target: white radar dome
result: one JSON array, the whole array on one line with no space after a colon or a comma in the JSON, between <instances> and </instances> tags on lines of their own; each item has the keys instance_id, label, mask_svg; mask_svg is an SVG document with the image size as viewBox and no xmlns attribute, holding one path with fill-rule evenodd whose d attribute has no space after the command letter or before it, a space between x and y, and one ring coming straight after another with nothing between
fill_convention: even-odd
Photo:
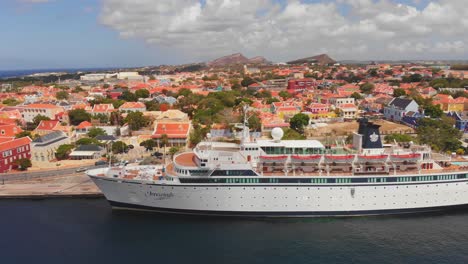
<instances>
[{"instance_id":1,"label":"white radar dome","mask_svg":"<svg viewBox=\"0 0 468 264\"><path fill-rule=\"evenodd\" d=\"M283 136L284 136L284 132L281 128L277 127L276 127L272 129L271 134L272 137L274 141L280 141Z\"/></svg>"}]
</instances>

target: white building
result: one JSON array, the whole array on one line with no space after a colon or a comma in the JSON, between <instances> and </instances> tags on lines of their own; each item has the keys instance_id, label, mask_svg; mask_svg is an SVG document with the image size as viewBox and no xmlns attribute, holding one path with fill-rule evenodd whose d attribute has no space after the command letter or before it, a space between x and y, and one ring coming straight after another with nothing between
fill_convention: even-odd
<instances>
[{"instance_id":1,"label":"white building","mask_svg":"<svg viewBox=\"0 0 468 264\"><path fill-rule=\"evenodd\" d=\"M333 105L337 108L340 108L342 105L347 104L355 104L355 100L354 98L342 97L334 97L329 99L329 103Z\"/></svg>"},{"instance_id":2,"label":"white building","mask_svg":"<svg viewBox=\"0 0 468 264\"><path fill-rule=\"evenodd\" d=\"M386 119L399 122L408 112L418 112L419 110L419 106L415 101L411 99L401 98L395 98L387 105L389 106L384 107L384 115Z\"/></svg>"},{"instance_id":3,"label":"white building","mask_svg":"<svg viewBox=\"0 0 468 264\"><path fill-rule=\"evenodd\" d=\"M31 152L32 156L31 160L34 162L47 162L51 160L55 159L55 153L59 146L65 144L69 144L70 140L68 136L62 131L55 131L50 133L43 136L37 138L31 142Z\"/></svg>"},{"instance_id":4,"label":"white building","mask_svg":"<svg viewBox=\"0 0 468 264\"><path fill-rule=\"evenodd\" d=\"M62 107L50 104L30 104L21 109L22 115L25 121L28 122L33 122L34 118L39 115L45 116L51 119L52 120L54 120L57 114L63 112L64 112L64 108Z\"/></svg>"},{"instance_id":5,"label":"white building","mask_svg":"<svg viewBox=\"0 0 468 264\"><path fill-rule=\"evenodd\" d=\"M83 81L99 81L110 78L114 77L118 74L100 73L94 73L90 74L86 74L80 77L80 80Z\"/></svg>"}]
</instances>

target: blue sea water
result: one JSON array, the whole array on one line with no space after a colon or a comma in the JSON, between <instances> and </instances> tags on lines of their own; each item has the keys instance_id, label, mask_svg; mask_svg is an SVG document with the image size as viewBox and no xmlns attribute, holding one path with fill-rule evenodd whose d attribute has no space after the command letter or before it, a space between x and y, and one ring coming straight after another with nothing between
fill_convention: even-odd
<instances>
[{"instance_id":1,"label":"blue sea water","mask_svg":"<svg viewBox=\"0 0 468 264\"><path fill-rule=\"evenodd\" d=\"M19 263L163 263L262 263L273 264L296 263L468 263L468 212L455 214L393 217L302 219L241 219L194 217L123 211L112 211L104 199L66 199L33 201L25 200L0 200L0 264Z\"/></svg>"},{"instance_id":2,"label":"blue sea water","mask_svg":"<svg viewBox=\"0 0 468 264\"><path fill-rule=\"evenodd\" d=\"M81 71L85 72L92 71L102 71L111 70L114 68L85 68L69 69L65 68L63 69L36 69L14 70L6 70L0 71L0 79L14 77L20 77L29 75L37 73L58 72L62 72L73 73Z\"/></svg>"}]
</instances>

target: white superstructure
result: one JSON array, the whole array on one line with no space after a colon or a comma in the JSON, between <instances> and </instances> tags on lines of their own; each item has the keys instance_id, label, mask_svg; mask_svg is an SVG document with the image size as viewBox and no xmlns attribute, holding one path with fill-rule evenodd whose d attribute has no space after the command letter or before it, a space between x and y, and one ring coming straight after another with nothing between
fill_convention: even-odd
<instances>
[{"instance_id":1,"label":"white superstructure","mask_svg":"<svg viewBox=\"0 0 468 264\"><path fill-rule=\"evenodd\" d=\"M120 208L153 210L163 212L195 214L268 217L273 216L285 217L366 215L423 212L468 206L468 171L447 166L450 160L434 161L429 147L415 146L383 148L377 126L364 120L361 124L355 141L363 144L360 150L323 144L315 140L290 141L281 139L283 132L277 129L272 131L273 140L250 141L246 127L240 144L208 141L199 143L192 151L175 155L172 163L166 166L143 166L96 169L87 172L114 207Z\"/></svg>"}]
</instances>

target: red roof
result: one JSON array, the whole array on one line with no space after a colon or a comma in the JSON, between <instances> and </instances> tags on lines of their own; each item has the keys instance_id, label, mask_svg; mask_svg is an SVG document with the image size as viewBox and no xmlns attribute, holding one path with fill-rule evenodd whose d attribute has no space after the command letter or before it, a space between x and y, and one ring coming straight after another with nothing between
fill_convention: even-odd
<instances>
[{"instance_id":1,"label":"red roof","mask_svg":"<svg viewBox=\"0 0 468 264\"><path fill-rule=\"evenodd\" d=\"M51 130L55 128L59 123L61 121L55 120L42 120L36 129L37 130Z\"/></svg>"},{"instance_id":2,"label":"red roof","mask_svg":"<svg viewBox=\"0 0 468 264\"><path fill-rule=\"evenodd\" d=\"M91 123L87 121L84 121L80 123L76 128L77 129L82 129L90 127L92 127L92 124Z\"/></svg>"},{"instance_id":3,"label":"red roof","mask_svg":"<svg viewBox=\"0 0 468 264\"><path fill-rule=\"evenodd\" d=\"M15 139L6 142L0 143L0 151L4 151L16 148L22 146L30 144L31 140L29 137L22 137L24 138Z\"/></svg>"},{"instance_id":4,"label":"red roof","mask_svg":"<svg viewBox=\"0 0 468 264\"><path fill-rule=\"evenodd\" d=\"M17 134L23 131L20 127L15 124L7 124L5 125L0 125L0 136L5 137L13 137Z\"/></svg>"},{"instance_id":5,"label":"red roof","mask_svg":"<svg viewBox=\"0 0 468 264\"><path fill-rule=\"evenodd\" d=\"M164 134L165 134L170 138L186 138L188 135L190 127L190 123L158 123L152 136L152 138L159 138Z\"/></svg>"}]
</instances>

